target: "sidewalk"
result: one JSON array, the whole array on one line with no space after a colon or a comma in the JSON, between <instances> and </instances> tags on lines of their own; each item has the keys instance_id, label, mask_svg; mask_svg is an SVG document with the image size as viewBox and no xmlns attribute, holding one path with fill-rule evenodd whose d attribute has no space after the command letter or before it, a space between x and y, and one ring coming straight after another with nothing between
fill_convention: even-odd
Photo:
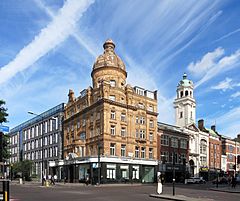
<instances>
[{"instance_id":1,"label":"sidewalk","mask_svg":"<svg viewBox=\"0 0 240 201\"><path fill-rule=\"evenodd\" d=\"M148 196L156 198L169 200L182 201L213 201L213 199L209 199L197 198L189 197L182 195L178 195L174 196L167 194L151 194Z\"/></svg>"},{"instance_id":2,"label":"sidewalk","mask_svg":"<svg viewBox=\"0 0 240 201\"><path fill-rule=\"evenodd\" d=\"M209 188L209 190L222 192L233 193L240 193L240 186L238 185L237 184L236 188L231 188L230 186L226 186L222 187L223 186L216 188L217 187L213 188Z\"/></svg>"}]
</instances>

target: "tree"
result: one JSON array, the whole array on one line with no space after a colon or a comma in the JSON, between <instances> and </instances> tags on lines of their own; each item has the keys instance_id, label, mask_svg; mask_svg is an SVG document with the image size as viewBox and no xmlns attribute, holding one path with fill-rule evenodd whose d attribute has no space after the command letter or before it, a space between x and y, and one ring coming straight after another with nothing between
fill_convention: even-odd
<instances>
[{"instance_id":1,"label":"tree","mask_svg":"<svg viewBox=\"0 0 240 201\"><path fill-rule=\"evenodd\" d=\"M4 107L5 103L5 101L1 100L0 101L0 123L8 122L7 121L8 112L7 114L7 108Z\"/></svg>"},{"instance_id":2,"label":"tree","mask_svg":"<svg viewBox=\"0 0 240 201\"><path fill-rule=\"evenodd\" d=\"M31 171L33 163L32 161L28 160L23 160L25 161L21 161L13 164L12 168L12 172L14 176L15 177L19 176L23 178L25 179L23 180L30 181L31 179Z\"/></svg>"},{"instance_id":3,"label":"tree","mask_svg":"<svg viewBox=\"0 0 240 201\"><path fill-rule=\"evenodd\" d=\"M8 136L4 135L4 133L2 132L0 132L0 162L3 162L10 157L10 154L8 148ZM8 114L7 112L7 108L4 107L5 103L5 101L1 100L0 101L0 124L1 124L5 122L7 122L7 118ZM4 171L4 164L2 169L1 167L2 173L3 175Z\"/></svg>"}]
</instances>

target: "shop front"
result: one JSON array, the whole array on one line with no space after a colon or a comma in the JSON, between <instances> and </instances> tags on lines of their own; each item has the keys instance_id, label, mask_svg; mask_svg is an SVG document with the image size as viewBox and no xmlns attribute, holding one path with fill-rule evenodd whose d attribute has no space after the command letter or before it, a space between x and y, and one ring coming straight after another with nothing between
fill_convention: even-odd
<instances>
[{"instance_id":1,"label":"shop front","mask_svg":"<svg viewBox=\"0 0 240 201\"><path fill-rule=\"evenodd\" d=\"M98 158L91 157L93 158L77 159L79 158L69 161L65 161L65 173L67 182L86 182L86 179L89 178L89 183L96 184L100 181L100 183L152 183L156 181L157 161L149 160L136 160L128 159L122 160L118 158L101 157L99 164L98 162ZM100 164L100 167L97 165Z\"/></svg>"}]
</instances>

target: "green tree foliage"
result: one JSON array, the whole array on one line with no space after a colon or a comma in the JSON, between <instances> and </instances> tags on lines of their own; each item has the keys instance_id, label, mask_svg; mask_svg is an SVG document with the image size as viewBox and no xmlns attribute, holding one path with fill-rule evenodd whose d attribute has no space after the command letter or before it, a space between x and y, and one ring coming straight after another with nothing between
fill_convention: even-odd
<instances>
[{"instance_id":1,"label":"green tree foliage","mask_svg":"<svg viewBox=\"0 0 240 201\"><path fill-rule=\"evenodd\" d=\"M0 133L0 138L1 136L0 143L0 161L4 161L3 162L10 157L10 154L8 148L9 140L9 136L5 135L2 133ZM4 107L5 103L5 101L1 100L0 101L0 124L5 123L3 122L7 122L7 118L8 114L7 112L7 108Z\"/></svg>"},{"instance_id":2,"label":"green tree foliage","mask_svg":"<svg viewBox=\"0 0 240 201\"><path fill-rule=\"evenodd\" d=\"M21 161L13 164L12 169L12 170L14 177L20 176L21 177L25 179L23 180L30 181L31 179L31 171L33 164L33 162L28 160L23 160L25 161Z\"/></svg>"},{"instance_id":3,"label":"green tree foliage","mask_svg":"<svg viewBox=\"0 0 240 201\"><path fill-rule=\"evenodd\" d=\"M1 100L0 101L0 123L8 122L7 121L8 112L7 114L7 108L4 107L5 103L5 101Z\"/></svg>"}]
</instances>

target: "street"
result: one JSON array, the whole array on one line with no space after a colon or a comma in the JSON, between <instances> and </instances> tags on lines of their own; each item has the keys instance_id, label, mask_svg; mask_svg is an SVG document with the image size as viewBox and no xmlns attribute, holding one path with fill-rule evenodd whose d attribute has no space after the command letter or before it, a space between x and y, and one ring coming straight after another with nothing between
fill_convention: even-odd
<instances>
[{"instance_id":1,"label":"street","mask_svg":"<svg viewBox=\"0 0 240 201\"><path fill-rule=\"evenodd\" d=\"M50 187L42 187L38 184L33 184L29 184L19 185L11 185L11 194L10 198L15 201L42 201L46 200L55 201L73 201L77 200L96 201L125 201L132 200L130 201L153 200L161 200L163 199L150 198L149 194L156 192L156 185L126 185L128 186L120 185L104 185L98 187L94 186L74 185L63 184ZM212 191L208 190L209 186L205 185L190 185L176 184L176 195L184 195L189 197L200 198L204 199L205 198L209 198L218 201L224 201L228 200L235 201L240 201L240 193L229 193ZM163 194L172 194L172 188L171 184L164 185Z\"/></svg>"}]
</instances>

